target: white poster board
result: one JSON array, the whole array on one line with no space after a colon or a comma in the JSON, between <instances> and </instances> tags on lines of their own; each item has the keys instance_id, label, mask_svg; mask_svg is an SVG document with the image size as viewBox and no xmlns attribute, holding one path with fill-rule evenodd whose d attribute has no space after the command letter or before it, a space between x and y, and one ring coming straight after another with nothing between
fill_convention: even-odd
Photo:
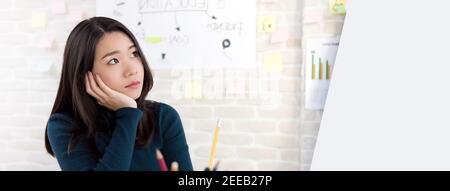
<instances>
[{"instance_id":1,"label":"white poster board","mask_svg":"<svg viewBox=\"0 0 450 191\"><path fill-rule=\"evenodd\" d=\"M255 35L256 31L255 12L255 0L136 0L96 0L96 16L104 16L116 19L126 25L135 35L143 49L146 57L150 63L151 68L230 68L240 67L251 68L255 66Z\"/></svg>"},{"instance_id":2,"label":"white poster board","mask_svg":"<svg viewBox=\"0 0 450 191\"><path fill-rule=\"evenodd\" d=\"M323 109L325 104L326 99L329 85L332 73L336 55L339 44L339 38L315 38L306 40L305 60L306 58L305 65L305 109Z\"/></svg>"}]
</instances>

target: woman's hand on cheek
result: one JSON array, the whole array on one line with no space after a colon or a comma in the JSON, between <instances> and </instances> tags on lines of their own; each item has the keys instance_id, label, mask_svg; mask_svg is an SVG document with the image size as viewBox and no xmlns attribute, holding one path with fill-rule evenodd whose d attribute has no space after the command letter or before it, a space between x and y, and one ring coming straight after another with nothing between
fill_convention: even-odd
<instances>
[{"instance_id":1,"label":"woman's hand on cheek","mask_svg":"<svg viewBox=\"0 0 450 191\"><path fill-rule=\"evenodd\" d=\"M99 104L111 110L115 111L121 108L128 107L137 108L137 104L135 100L125 95L110 88L103 82L98 74L93 74L89 71L85 78L86 84L86 89L87 93L95 98Z\"/></svg>"}]
</instances>

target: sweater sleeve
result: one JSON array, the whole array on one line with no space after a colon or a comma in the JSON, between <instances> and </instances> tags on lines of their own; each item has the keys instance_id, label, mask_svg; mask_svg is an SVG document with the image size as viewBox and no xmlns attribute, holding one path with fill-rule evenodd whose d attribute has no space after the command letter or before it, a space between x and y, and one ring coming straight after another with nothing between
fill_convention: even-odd
<instances>
[{"instance_id":1,"label":"sweater sleeve","mask_svg":"<svg viewBox=\"0 0 450 191\"><path fill-rule=\"evenodd\" d=\"M57 160L62 170L117 170L129 170L132 158L136 136L137 127L142 115L142 111L135 108L120 108L115 113L115 127L109 144L107 145L103 154L98 161L95 159L93 154L88 145L87 140L80 137L72 146L70 154L68 152L68 146L72 136L71 131L74 124L68 116L61 114L53 114L49 119L47 132L50 144Z\"/></svg>"},{"instance_id":2,"label":"sweater sleeve","mask_svg":"<svg viewBox=\"0 0 450 191\"><path fill-rule=\"evenodd\" d=\"M175 161L178 162L180 171L192 171L193 169L188 146L182 124L180 117L175 109L168 105L161 103L159 118L160 126L162 130L163 143L163 147L161 151L163 153L166 163L170 166L171 163Z\"/></svg>"}]
</instances>

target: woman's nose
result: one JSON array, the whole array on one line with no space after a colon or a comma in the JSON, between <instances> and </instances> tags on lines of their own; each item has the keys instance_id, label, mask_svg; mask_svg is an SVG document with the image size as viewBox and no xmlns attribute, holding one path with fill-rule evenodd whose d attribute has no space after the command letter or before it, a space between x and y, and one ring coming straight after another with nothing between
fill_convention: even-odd
<instances>
[{"instance_id":1,"label":"woman's nose","mask_svg":"<svg viewBox=\"0 0 450 191\"><path fill-rule=\"evenodd\" d=\"M135 69L131 69L133 70L129 70L126 75L128 78L128 76L132 76L137 74L137 70Z\"/></svg>"},{"instance_id":2,"label":"woman's nose","mask_svg":"<svg viewBox=\"0 0 450 191\"><path fill-rule=\"evenodd\" d=\"M138 72L137 67L136 69L136 64L134 64L130 63L125 73L126 77L132 76L137 74Z\"/></svg>"}]
</instances>

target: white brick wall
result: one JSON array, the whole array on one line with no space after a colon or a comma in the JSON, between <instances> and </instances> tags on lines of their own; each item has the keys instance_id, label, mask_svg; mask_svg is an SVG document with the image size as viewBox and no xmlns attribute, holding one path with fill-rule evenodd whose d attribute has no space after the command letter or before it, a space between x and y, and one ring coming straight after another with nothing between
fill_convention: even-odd
<instances>
[{"instance_id":1,"label":"white brick wall","mask_svg":"<svg viewBox=\"0 0 450 191\"><path fill-rule=\"evenodd\" d=\"M303 108L304 88L303 89L302 39L311 36L334 35L340 33L344 17L327 15L327 0L280 0L273 2L257 0L257 15L271 15L277 17L277 27L289 30L290 36L286 42L270 43L271 34L257 34L257 61L260 68L256 74L252 71L199 71L167 70L154 70L156 77L156 83L148 98L168 103L176 108L180 114L185 127L195 170L201 170L207 165L214 127L217 118L223 118L216 158L221 160L221 169L226 170L308 170L321 117L321 111L308 111ZM60 68L65 41L69 33L78 21L74 18L81 10L87 18L95 15L95 0L67 0L67 14L52 14L50 0L1 0L0 13L0 115L0 170L59 170L56 160L46 154L44 146L44 127L53 103L59 79L58 74ZM197 77L206 83L215 80L223 80L223 74L241 77L248 86L242 95L226 95L222 86L218 94L204 94L204 99L185 99L183 91L177 91L177 86L189 76ZM271 74L264 70L263 55L272 52L279 52L283 55L284 67L280 74ZM45 28L37 29L31 27L31 19L33 12L45 12L49 20ZM55 37L52 47L40 49L38 46L43 37L50 35ZM51 68L43 70L46 62L52 62Z\"/></svg>"}]
</instances>

